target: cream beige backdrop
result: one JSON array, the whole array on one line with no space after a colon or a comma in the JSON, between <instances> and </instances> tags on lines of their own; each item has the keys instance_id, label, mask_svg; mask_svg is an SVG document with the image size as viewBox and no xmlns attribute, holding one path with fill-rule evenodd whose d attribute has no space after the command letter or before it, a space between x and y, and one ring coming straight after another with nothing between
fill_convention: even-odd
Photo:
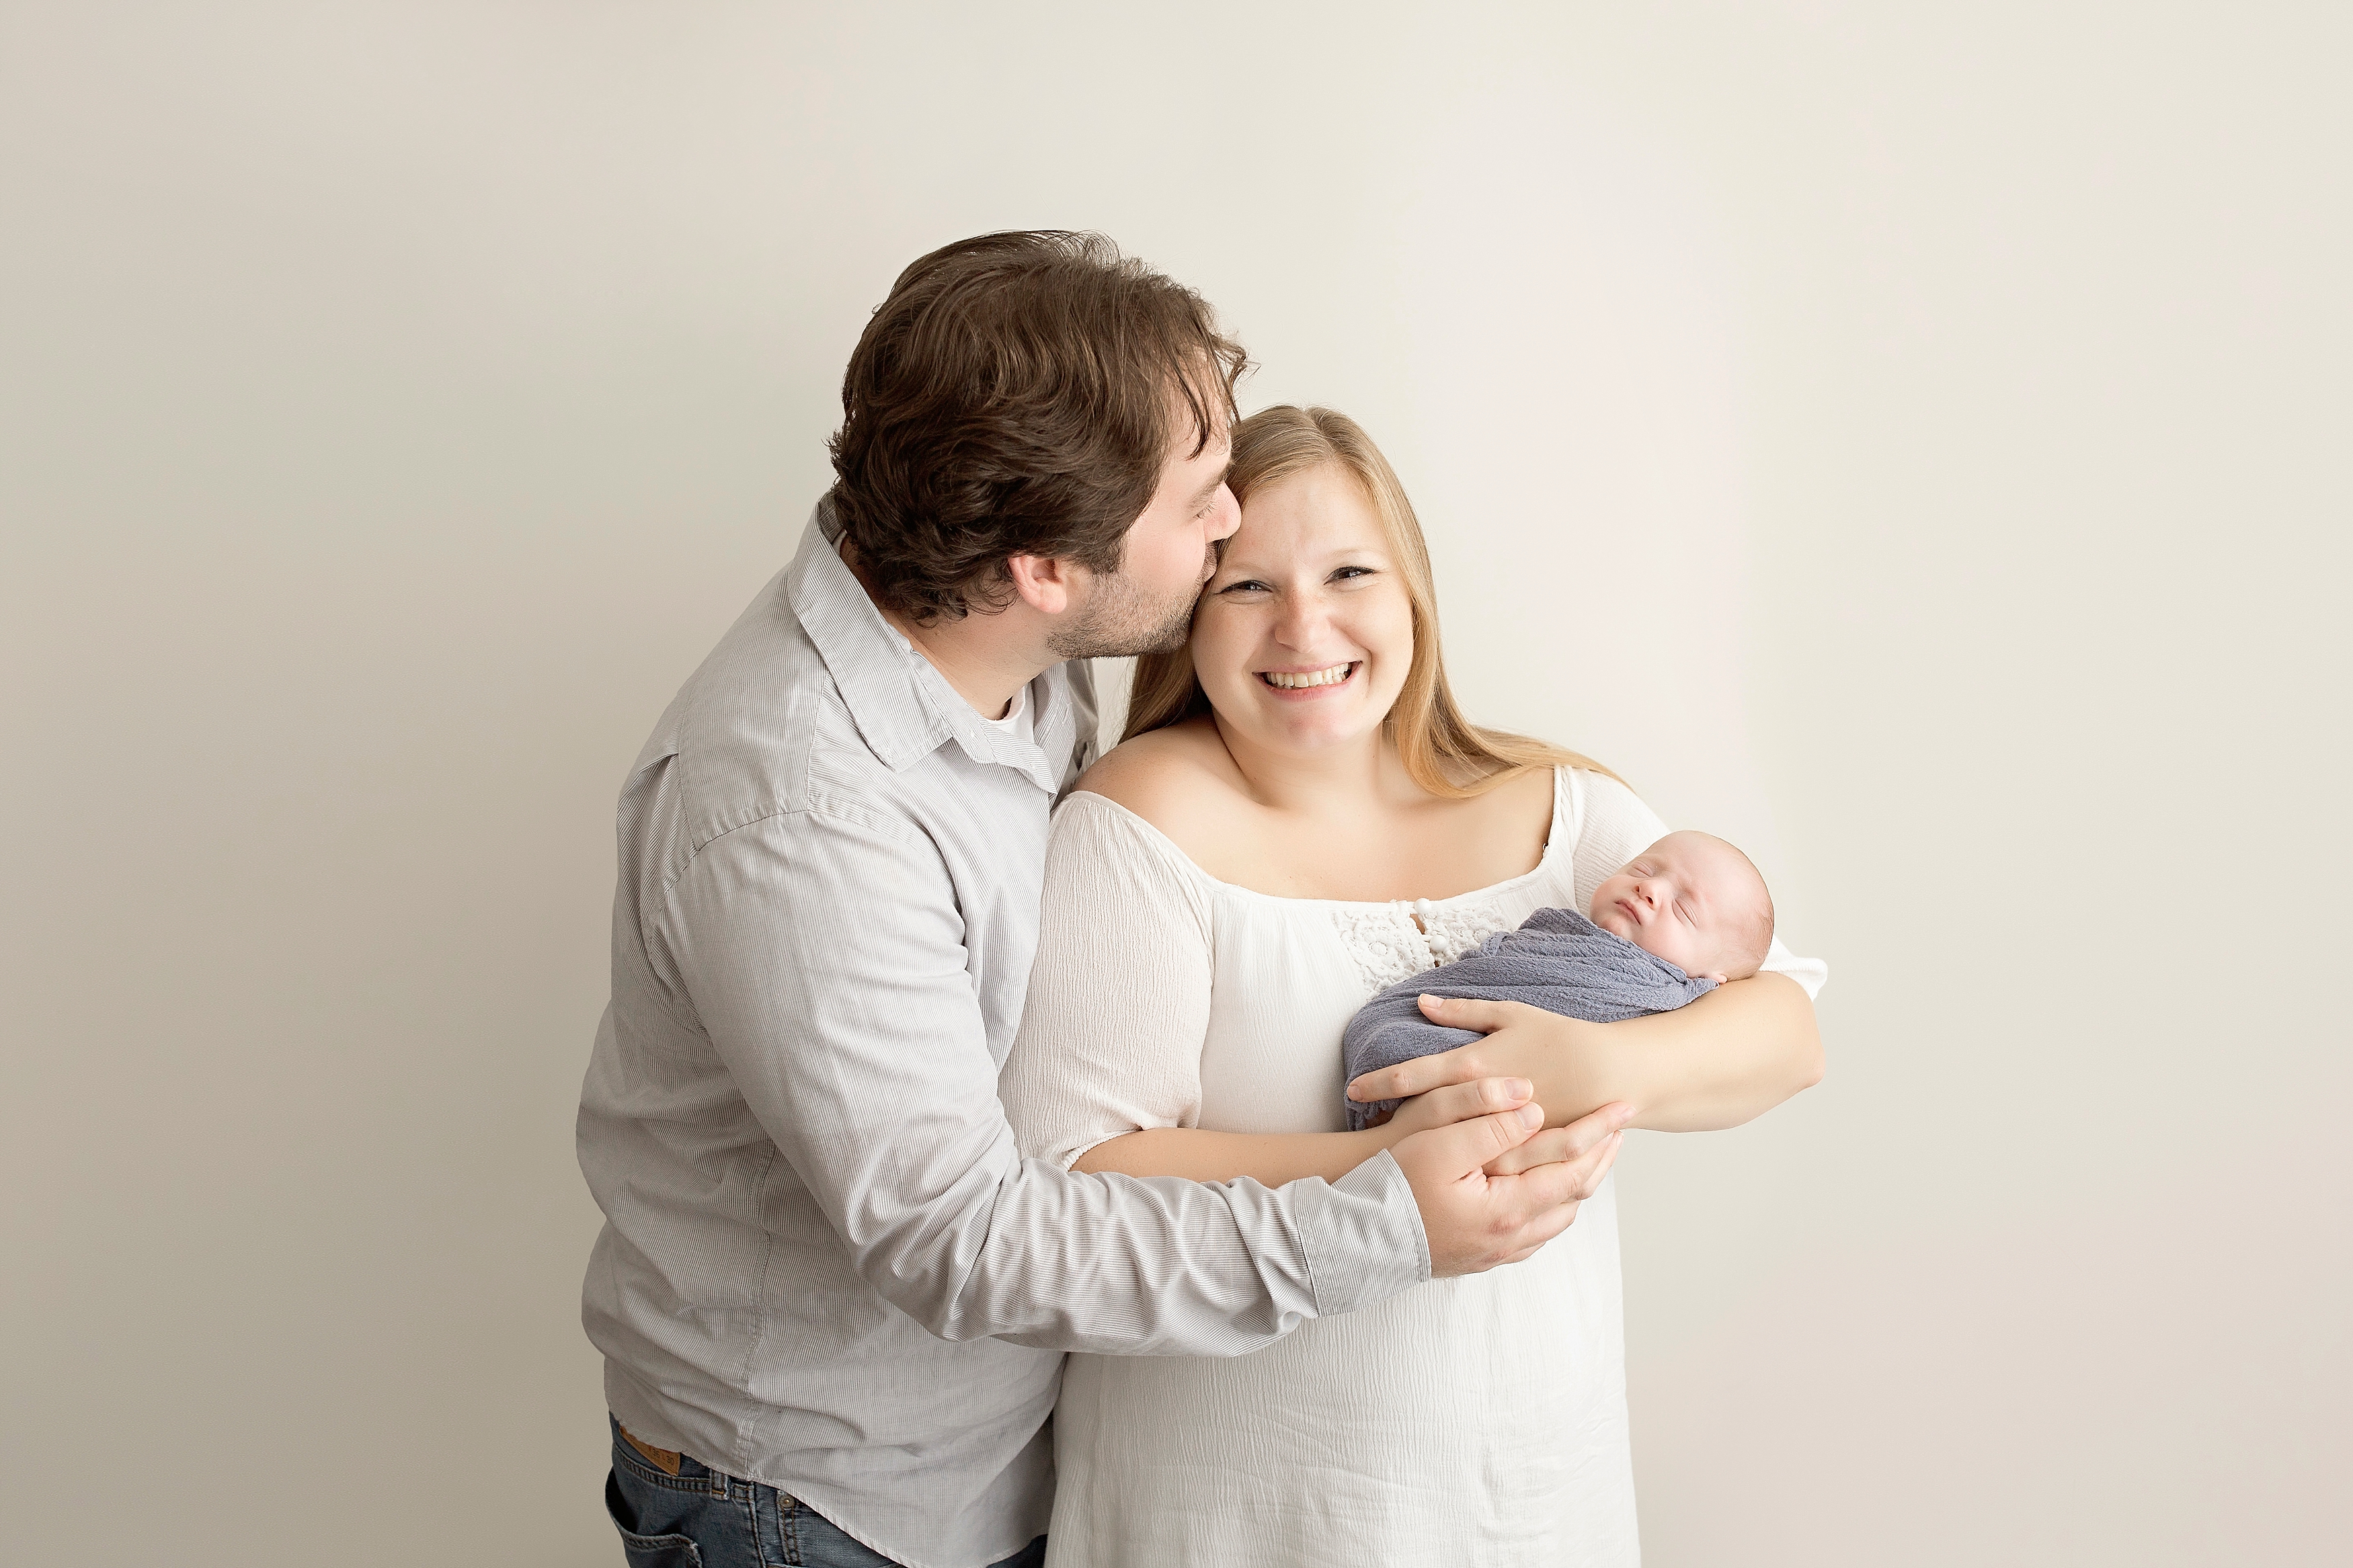
<instances>
[{"instance_id":1,"label":"cream beige backdrop","mask_svg":"<svg viewBox=\"0 0 2353 1568\"><path fill-rule=\"evenodd\" d=\"M0 647L5 666L5 1276L0 1559L28 1563L610 1563L597 1365L575 1317L595 1215L570 1150L575 1093L602 998L614 792L665 700L788 551L821 484L841 363L899 266L940 242L997 226L1095 226L1208 294L1263 363L1244 400L1332 402L1385 441L1430 524L1458 680L1475 712L1598 753L1677 821L1719 828L1758 852L1799 947L1829 957L1827 1082L1746 1131L1637 1142L1622 1163L1634 1430L1647 1560L1682 1565L2341 1563L2349 1447L2346 741L2349 14L2340 5L1710 4L1662 5L6 5L0 9Z\"/></svg>"}]
</instances>

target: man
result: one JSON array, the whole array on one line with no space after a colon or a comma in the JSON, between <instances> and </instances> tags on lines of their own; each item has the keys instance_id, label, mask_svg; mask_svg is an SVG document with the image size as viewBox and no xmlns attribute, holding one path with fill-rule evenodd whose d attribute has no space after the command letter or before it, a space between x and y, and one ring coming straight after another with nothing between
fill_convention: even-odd
<instances>
[{"instance_id":1,"label":"man","mask_svg":"<svg viewBox=\"0 0 2353 1568\"><path fill-rule=\"evenodd\" d=\"M1050 1413L1062 1351L1229 1355L1263 1345L1309 1317L1356 1310L1429 1278L1491 1268L1556 1235L1599 1179L1613 1115L1538 1136L1547 1163L1519 1176L1485 1177L1482 1165L1529 1136L1525 1081L1493 1079L1440 1089L1459 1119L1332 1183L1209 1184L1071 1173L1019 1159L994 1082L1015 1033L1035 942L1048 811L1091 751L1095 713L1081 658L1174 647L1239 508L1223 484L1234 383L1245 362L1198 298L1091 236L1006 233L950 246L910 266L865 331L848 370L831 488L798 551L679 693L620 796L612 994L582 1093L581 1165L607 1218L586 1274L583 1321L605 1357L616 1441L607 1500L636 1562L807 1562L964 1568L1037 1558L1051 1497Z\"/></svg>"}]
</instances>

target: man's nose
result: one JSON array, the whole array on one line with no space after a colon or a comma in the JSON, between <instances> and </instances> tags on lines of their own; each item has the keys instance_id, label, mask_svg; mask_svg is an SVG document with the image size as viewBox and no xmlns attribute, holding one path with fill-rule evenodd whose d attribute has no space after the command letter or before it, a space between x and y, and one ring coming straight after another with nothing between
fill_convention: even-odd
<instances>
[{"instance_id":1,"label":"man's nose","mask_svg":"<svg viewBox=\"0 0 2353 1568\"><path fill-rule=\"evenodd\" d=\"M1238 529L1240 519L1240 509L1229 488L1221 487L1207 522L1206 539L1212 543L1230 537Z\"/></svg>"}]
</instances>

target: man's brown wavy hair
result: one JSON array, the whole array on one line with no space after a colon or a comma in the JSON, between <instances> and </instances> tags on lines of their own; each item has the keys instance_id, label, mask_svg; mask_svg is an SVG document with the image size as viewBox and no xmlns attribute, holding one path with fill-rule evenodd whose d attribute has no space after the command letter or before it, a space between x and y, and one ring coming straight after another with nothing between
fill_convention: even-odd
<instances>
[{"instance_id":1,"label":"man's brown wavy hair","mask_svg":"<svg viewBox=\"0 0 2353 1568\"><path fill-rule=\"evenodd\" d=\"M1249 363L1202 299L1092 232L993 233L943 247L905 268L863 332L844 375L844 422L829 444L836 478L831 498L869 588L886 607L923 625L1010 603L1009 556L1026 553L1075 561L1100 574L1119 570L1126 531L1151 501L1166 461L1187 435L1195 457L1233 421L1235 384Z\"/></svg>"}]
</instances>

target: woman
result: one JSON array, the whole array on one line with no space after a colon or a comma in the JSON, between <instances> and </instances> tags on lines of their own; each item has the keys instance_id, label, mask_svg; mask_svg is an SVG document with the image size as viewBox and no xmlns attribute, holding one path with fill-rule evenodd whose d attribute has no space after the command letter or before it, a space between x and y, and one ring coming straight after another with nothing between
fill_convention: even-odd
<instances>
[{"instance_id":1,"label":"woman","mask_svg":"<svg viewBox=\"0 0 2353 1568\"><path fill-rule=\"evenodd\" d=\"M1231 484L1243 515L1199 601L1188 646L1139 664L1126 739L1061 805L1050 841L1040 942L1021 1031L1000 1085L1025 1152L1084 1170L1208 1179L1336 1177L1418 1125L1410 1104L1389 1127L1345 1133L1337 1040L1347 1017L1377 989L1453 957L1545 905L1584 909L1601 879L1665 829L1616 777L1572 752L1469 726L1456 711L1441 668L1427 550L1396 477L1357 426L1331 411L1276 407L1236 426ZM1567 1233L1530 1259L1472 1278L1428 1283L1368 1310L1308 1323L1276 1345L1236 1361L1071 1356L1055 1414L1059 1493L1049 1535L1050 1561L1068 1563L1634 1563L1638 1558L1625 1404L1614 1193L1606 1182ZM1786 1098L1820 1071L1810 1012L1785 978L1727 984L1678 1013L1583 1030L1592 1047L1524 1064L1554 1124L1623 1098L1644 1127L1729 1125ZM1768 969L1820 976L1776 945Z\"/></svg>"}]
</instances>

